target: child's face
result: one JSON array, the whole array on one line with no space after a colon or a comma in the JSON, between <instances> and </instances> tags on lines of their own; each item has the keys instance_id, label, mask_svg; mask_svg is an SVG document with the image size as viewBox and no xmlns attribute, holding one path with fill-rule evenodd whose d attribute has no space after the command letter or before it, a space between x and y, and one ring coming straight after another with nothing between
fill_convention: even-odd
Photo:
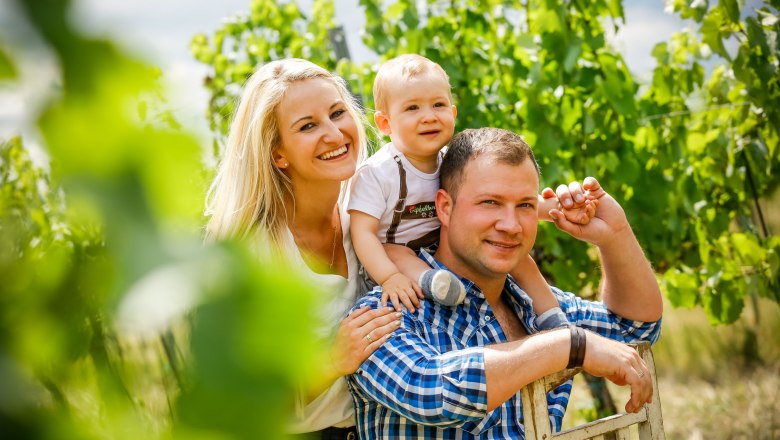
<instances>
[{"instance_id":1,"label":"child's face","mask_svg":"<svg viewBox=\"0 0 780 440\"><path fill-rule=\"evenodd\" d=\"M452 138L454 131L454 122L457 112L449 97L449 85L445 78L437 72L428 71L409 79L398 78L389 82L387 92L388 99L387 112L376 111L375 121L380 131L391 138L396 148L407 156L419 156L425 158L436 155Z\"/></svg>"}]
</instances>

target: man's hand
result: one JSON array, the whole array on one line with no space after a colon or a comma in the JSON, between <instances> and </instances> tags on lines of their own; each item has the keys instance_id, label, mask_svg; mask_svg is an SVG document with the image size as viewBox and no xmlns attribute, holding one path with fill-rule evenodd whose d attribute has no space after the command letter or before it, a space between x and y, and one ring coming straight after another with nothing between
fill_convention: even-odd
<instances>
[{"instance_id":1,"label":"man's hand","mask_svg":"<svg viewBox=\"0 0 780 440\"><path fill-rule=\"evenodd\" d=\"M653 391L652 386L652 378L647 367L637 351L631 347L613 340L602 337L586 330L587 340L586 351L583 366L585 371L595 376L604 377L618 385L629 385L631 389L631 396L625 407L626 412L635 413L639 411L645 403L652 402Z\"/></svg>"},{"instance_id":2,"label":"man's hand","mask_svg":"<svg viewBox=\"0 0 780 440\"><path fill-rule=\"evenodd\" d=\"M567 186L563 185L559 186L556 191L559 201L564 208L585 205L587 200L594 200L597 206L595 216L587 225L577 224L569 221L562 210L551 210L550 214L558 228L578 239L600 246L608 241L616 238L623 230L629 230L629 225L622 207L603 189L595 178L587 177L582 185L577 182L573 182Z\"/></svg>"},{"instance_id":3,"label":"man's hand","mask_svg":"<svg viewBox=\"0 0 780 440\"><path fill-rule=\"evenodd\" d=\"M602 267L601 298L605 305L613 312L627 319L645 322L651 322L660 319L663 311L663 305L658 284L653 270L629 225L622 207L608 194L603 190L595 178L587 177L581 187L576 181L568 186L559 186L556 192L562 206L571 206L584 201L586 196L590 196L600 201L595 216L588 225L577 225L567 220L562 213L552 209L550 213L558 228L576 238L593 244L598 247Z\"/></svg>"}]
</instances>

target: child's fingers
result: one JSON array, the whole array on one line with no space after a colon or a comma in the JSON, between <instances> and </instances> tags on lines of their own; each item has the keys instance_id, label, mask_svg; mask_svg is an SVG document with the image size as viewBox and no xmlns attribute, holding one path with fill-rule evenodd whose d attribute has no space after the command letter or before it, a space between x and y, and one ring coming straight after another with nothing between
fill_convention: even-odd
<instances>
[{"instance_id":1,"label":"child's fingers","mask_svg":"<svg viewBox=\"0 0 780 440\"><path fill-rule=\"evenodd\" d=\"M593 201L588 201L588 215L589 219L595 216L596 208L596 206L598 202L597 200Z\"/></svg>"},{"instance_id":2,"label":"child's fingers","mask_svg":"<svg viewBox=\"0 0 780 440\"><path fill-rule=\"evenodd\" d=\"M400 312L403 310L401 306L402 306L402 303L400 299L400 296L397 291L393 290L390 294L390 298L392 305L395 310Z\"/></svg>"},{"instance_id":3,"label":"child's fingers","mask_svg":"<svg viewBox=\"0 0 780 440\"><path fill-rule=\"evenodd\" d=\"M424 295L420 286L415 282L413 282L412 285L418 299L424 299ZM416 305L419 307L419 300Z\"/></svg>"},{"instance_id":4,"label":"child's fingers","mask_svg":"<svg viewBox=\"0 0 780 440\"><path fill-rule=\"evenodd\" d=\"M420 308L420 303L419 299L425 298L422 294L421 288L419 286L416 282L411 282L411 288L408 293L410 299L415 307Z\"/></svg>"},{"instance_id":5,"label":"child's fingers","mask_svg":"<svg viewBox=\"0 0 780 440\"><path fill-rule=\"evenodd\" d=\"M576 223L584 226L588 224L593 216L594 212L595 212L589 201L586 201L584 206L577 213L576 219Z\"/></svg>"},{"instance_id":6,"label":"child's fingers","mask_svg":"<svg viewBox=\"0 0 780 440\"><path fill-rule=\"evenodd\" d=\"M412 300L414 297L416 300L416 294L415 296L413 290L410 289L409 291L404 291L402 295L399 295L399 299L400 301L411 314L416 310Z\"/></svg>"},{"instance_id":7,"label":"child's fingers","mask_svg":"<svg viewBox=\"0 0 780 440\"><path fill-rule=\"evenodd\" d=\"M402 302L404 306L409 312L409 313L413 313L417 310L416 309L408 297L403 297Z\"/></svg>"},{"instance_id":8,"label":"child's fingers","mask_svg":"<svg viewBox=\"0 0 780 440\"><path fill-rule=\"evenodd\" d=\"M389 293L387 290L383 290L383 292L381 298L381 304L382 308L386 308L389 298L390 298Z\"/></svg>"},{"instance_id":9,"label":"child's fingers","mask_svg":"<svg viewBox=\"0 0 780 440\"><path fill-rule=\"evenodd\" d=\"M393 305L397 311L402 312L404 308L412 313L414 311L414 307L409 299L412 294L403 289L396 289L391 294L391 299Z\"/></svg>"}]
</instances>

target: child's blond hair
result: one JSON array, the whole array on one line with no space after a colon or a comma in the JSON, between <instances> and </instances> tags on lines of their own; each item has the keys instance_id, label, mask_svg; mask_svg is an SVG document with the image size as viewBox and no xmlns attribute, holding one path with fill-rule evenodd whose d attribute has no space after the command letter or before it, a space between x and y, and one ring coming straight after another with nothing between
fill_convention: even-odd
<instances>
[{"instance_id":1,"label":"child's blond hair","mask_svg":"<svg viewBox=\"0 0 780 440\"><path fill-rule=\"evenodd\" d=\"M376 111L387 112L388 102L387 90L389 82L394 78L400 77L406 80L428 72L436 72L442 75L449 86L449 77L441 66L427 58L416 54L404 54L389 60L382 65L377 73L373 87L374 104ZM452 96L448 86L448 95L452 102Z\"/></svg>"}]
</instances>

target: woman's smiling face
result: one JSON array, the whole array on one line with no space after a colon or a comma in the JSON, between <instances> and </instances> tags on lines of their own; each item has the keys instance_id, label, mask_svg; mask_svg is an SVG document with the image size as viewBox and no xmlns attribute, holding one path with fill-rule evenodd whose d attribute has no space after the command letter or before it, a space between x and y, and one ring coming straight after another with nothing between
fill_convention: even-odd
<instances>
[{"instance_id":1,"label":"woman's smiling face","mask_svg":"<svg viewBox=\"0 0 780 440\"><path fill-rule=\"evenodd\" d=\"M291 85L277 108L278 126L281 144L274 152L274 163L279 167L286 170L293 182L325 180L330 181L345 181L353 175L357 166L358 150L358 127L357 122L348 111L347 105L335 86L329 81L320 77L297 82Z\"/></svg>"}]
</instances>

